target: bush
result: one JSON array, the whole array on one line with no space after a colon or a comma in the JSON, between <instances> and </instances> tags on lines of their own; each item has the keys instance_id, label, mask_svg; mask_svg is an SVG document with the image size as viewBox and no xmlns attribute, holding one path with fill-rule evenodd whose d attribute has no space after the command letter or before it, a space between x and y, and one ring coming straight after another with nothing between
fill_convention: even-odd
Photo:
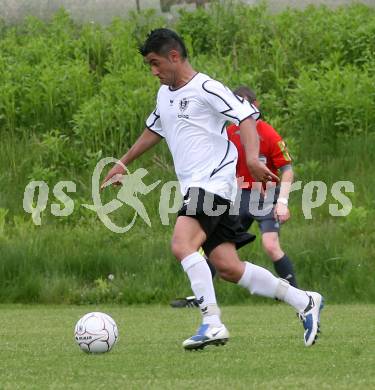
<instances>
[{"instance_id":1,"label":"bush","mask_svg":"<svg viewBox=\"0 0 375 390\"><path fill-rule=\"evenodd\" d=\"M314 67L308 67L302 71L296 82L296 87L290 91L287 101L289 116L288 126L293 129L292 133L300 140L302 150L306 150L309 156L320 157L336 151L336 144L339 137L349 138L355 136L363 136L365 141L368 134L375 132L375 112L373 108L375 104L375 97L374 78L365 66L361 71L351 65L347 65L341 68L336 65L327 64L327 66L318 68Z\"/></svg>"}]
</instances>

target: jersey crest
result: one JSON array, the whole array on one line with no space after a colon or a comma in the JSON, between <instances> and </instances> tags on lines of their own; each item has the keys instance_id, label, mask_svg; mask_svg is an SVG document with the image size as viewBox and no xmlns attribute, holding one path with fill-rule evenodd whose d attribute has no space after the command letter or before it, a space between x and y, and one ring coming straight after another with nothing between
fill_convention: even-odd
<instances>
[{"instance_id":1,"label":"jersey crest","mask_svg":"<svg viewBox=\"0 0 375 390\"><path fill-rule=\"evenodd\" d=\"M188 98L182 98L179 103L180 111L183 112L185 111L189 104L189 100L186 99Z\"/></svg>"},{"instance_id":2,"label":"jersey crest","mask_svg":"<svg viewBox=\"0 0 375 390\"><path fill-rule=\"evenodd\" d=\"M186 98L182 98L179 103L180 115L179 113L178 118L184 118L189 119L189 115L184 114L184 113L187 108L189 104L189 100Z\"/></svg>"}]
</instances>

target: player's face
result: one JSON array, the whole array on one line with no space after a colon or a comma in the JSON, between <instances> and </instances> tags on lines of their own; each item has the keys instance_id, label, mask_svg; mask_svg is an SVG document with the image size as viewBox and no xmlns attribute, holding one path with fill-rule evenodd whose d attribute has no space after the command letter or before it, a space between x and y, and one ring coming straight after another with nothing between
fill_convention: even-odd
<instances>
[{"instance_id":1,"label":"player's face","mask_svg":"<svg viewBox=\"0 0 375 390\"><path fill-rule=\"evenodd\" d=\"M161 84L172 86L175 84L176 76L176 71L177 63L173 51L172 51L166 56L162 56L152 52L145 56L145 61L150 67L151 72L154 76L159 78Z\"/></svg>"}]
</instances>

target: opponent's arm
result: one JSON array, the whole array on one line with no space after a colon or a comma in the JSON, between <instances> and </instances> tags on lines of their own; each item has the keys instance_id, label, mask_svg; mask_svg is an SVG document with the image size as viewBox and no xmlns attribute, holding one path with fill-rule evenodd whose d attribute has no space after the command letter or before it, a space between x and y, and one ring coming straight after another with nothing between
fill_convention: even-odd
<instances>
[{"instance_id":1,"label":"opponent's arm","mask_svg":"<svg viewBox=\"0 0 375 390\"><path fill-rule=\"evenodd\" d=\"M120 161L126 166L143 154L145 152L150 149L160 141L162 137L147 128L146 127L141 135L132 146L122 157ZM125 170L121 164L117 163L112 168L107 175L103 181L101 185L101 189L105 187L105 185L110 179L116 175L120 176L124 174ZM120 183L116 179L113 183Z\"/></svg>"},{"instance_id":2,"label":"opponent's arm","mask_svg":"<svg viewBox=\"0 0 375 390\"><path fill-rule=\"evenodd\" d=\"M288 164L280 168L281 173L280 186L280 193L275 206L274 213L276 219L281 223L286 222L290 217L290 212L288 206L289 195L292 183L293 183L294 177L293 169L291 164Z\"/></svg>"},{"instance_id":3,"label":"opponent's arm","mask_svg":"<svg viewBox=\"0 0 375 390\"><path fill-rule=\"evenodd\" d=\"M241 142L243 145L246 155L246 159L247 165L255 182L265 182L269 181L273 179L279 182L279 178L268 169L266 165L259 161L259 139L256 128L256 121L250 117L240 122L240 130Z\"/></svg>"}]
</instances>

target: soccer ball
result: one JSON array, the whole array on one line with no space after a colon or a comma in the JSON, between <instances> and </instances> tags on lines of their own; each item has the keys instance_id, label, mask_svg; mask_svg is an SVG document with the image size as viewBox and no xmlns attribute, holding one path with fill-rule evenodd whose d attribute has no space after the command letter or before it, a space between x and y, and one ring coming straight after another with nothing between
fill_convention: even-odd
<instances>
[{"instance_id":1,"label":"soccer ball","mask_svg":"<svg viewBox=\"0 0 375 390\"><path fill-rule=\"evenodd\" d=\"M77 323L75 327L74 336L77 343L82 350L89 353L102 353L110 351L117 341L118 337L118 329L114 320L107 314L99 312L92 312L83 316Z\"/></svg>"}]
</instances>

